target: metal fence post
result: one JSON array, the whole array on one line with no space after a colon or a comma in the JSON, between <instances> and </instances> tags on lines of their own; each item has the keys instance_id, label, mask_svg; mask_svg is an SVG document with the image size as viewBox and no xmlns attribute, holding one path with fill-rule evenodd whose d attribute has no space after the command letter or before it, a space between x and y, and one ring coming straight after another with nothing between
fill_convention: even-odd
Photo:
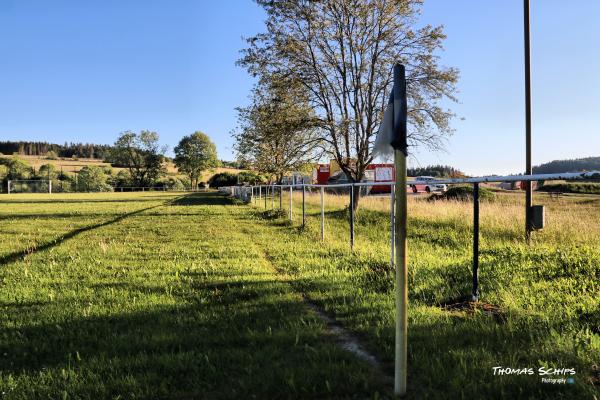
<instances>
[{"instance_id":1,"label":"metal fence post","mask_svg":"<svg viewBox=\"0 0 600 400\"><path fill-rule=\"evenodd\" d=\"M290 203L289 218L291 222L293 219L293 210L292 212L293 204L293 186L291 185L289 186L290 196Z\"/></svg>"},{"instance_id":2,"label":"metal fence post","mask_svg":"<svg viewBox=\"0 0 600 400\"><path fill-rule=\"evenodd\" d=\"M354 184L351 184L350 191L350 243L352 251L354 247L355 238L354 237L354 194Z\"/></svg>"},{"instance_id":3,"label":"metal fence post","mask_svg":"<svg viewBox=\"0 0 600 400\"><path fill-rule=\"evenodd\" d=\"M262 200L261 199L262 193L262 188L259 184L258 189L258 201Z\"/></svg>"},{"instance_id":4,"label":"metal fence post","mask_svg":"<svg viewBox=\"0 0 600 400\"><path fill-rule=\"evenodd\" d=\"M271 187L271 207L272 205L271 209L274 210L275 194L275 187L273 184Z\"/></svg>"},{"instance_id":5,"label":"metal fence post","mask_svg":"<svg viewBox=\"0 0 600 400\"><path fill-rule=\"evenodd\" d=\"M473 199L474 203L473 216L473 265L472 280L473 278L472 299L473 301L477 301L479 296L478 287L478 279L479 257L479 207L480 203L479 196L479 183L474 183L473 188Z\"/></svg>"},{"instance_id":6,"label":"metal fence post","mask_svg":"<svg viewBox=\"0 0 600 400\"><path fill-rule=\"evenodd\" d=\"M321 216L321 240L324 241L325 236L324 227L325 229L324 222L325 215L324 212L324 187L321 186L320 190L320 194Z\"/></svg>"},{"instance_id":7,"label":"metal fence post","mask_svg":"<svg viewBox=\"0 0 600 400\"><path fill-rule=\"evenodd\" d=\"M268 186L265 186L264 204L265 211L267 208L267 204L268 190Z\"/></svg>"},{"instance_id":8,"label":"metal fence post","mask_svg":"<svg viewBox=\"0 0 600 400\"><path fill-rule=\"evenodd\" d=\"M283 203L283 198L282 194L283 190L283 186L280 186L279 195L279 209L282 210L283 210L282 201Z\"/></svg>"},{"instance_id":9,"label":"metal fence post","mask_svg":"<svg viewBox=\"0 0 600 400\"><path fill-rule=\"evenodd\" d=\"M302 226L304 229L306 221L305 206L305 185L303 182L302 187Z\"/></svg>"}]
</instances>

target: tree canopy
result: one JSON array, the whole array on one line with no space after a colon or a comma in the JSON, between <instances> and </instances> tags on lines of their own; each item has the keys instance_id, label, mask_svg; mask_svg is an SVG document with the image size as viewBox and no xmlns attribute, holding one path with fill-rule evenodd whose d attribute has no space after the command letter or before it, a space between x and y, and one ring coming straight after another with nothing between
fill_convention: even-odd
<instances>
[{"instance_id":1,"label":"tree canopy","mask_svg":"<svg viewBox=\"0 0 600 400\"><path fill-rule=\"evenodd\" d=\"M439 66L437 54L445 37L442 26L415 28L422 0L391 1L387 0L334 0L322 1L300 0L256 0L267 12L266 31L248 39L248 44L239 63L255 76L260 77L274 74L301 82L308 94L308 100L316 116L321 137L328 150L351 180L362 180L368 164L373 160L372 147L392 84L391 69L394 63L400 62L406 65L409 126L409 144L440 148L444 137L452 132L450 121L454 114L441 106L444 100L454 100L458 70Z\"/></svg>"},{"instance_id":2,"label":"tree canopy","mask_svg":"<svg viewBox=\"0 0 600 400\"><path fill-rule=\"evenodd\" d=\"M151 186L160 177L165 174L165 169L163 165L165 148L161 148L159 144L159 135L155 132L143 130L139 134L131 131L125 131L120 134L111 151L111 158L114 163L128 169L131 176L132 182L135 186Z\"/></svg>"},{"instance_id":3,"label":"tree canopy","mask_svg":"<svg viewBox=\"0 0 600 400\"><path fill-rule=\"evenodd\" d=\"M279 182L286 173L300 169L305 165L317 159L323 142L318 134L315 116L309 103L308 96L305 88L296 80L285 79L275 75L265 75L254 88L252 105L244 108L238 108L239 129L234 135L236 142L235 148L238 154L238 159L250 164L257 170L270 176Z\"/></svg>"},{"instance_id":4,"label":"tree canopy","mask_svg":"<svg viewBox=\"0 0 600 400\"><path fill-rule=\"evenodd\" d=\"M215 144L211 140L207 135L199 131L197 131L190 135L185 136L181 139L178 145L174 148L175 156L174 162L179 171L188 175L192 186L197 186L199 177L201 176L202 172L219 166L219 161Z\"/></svg>"}]
</instances>

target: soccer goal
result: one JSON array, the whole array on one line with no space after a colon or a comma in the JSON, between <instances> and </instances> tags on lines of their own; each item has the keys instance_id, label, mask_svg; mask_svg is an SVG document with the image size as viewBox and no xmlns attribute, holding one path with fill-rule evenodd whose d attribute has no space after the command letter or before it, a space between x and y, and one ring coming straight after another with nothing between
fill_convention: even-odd
<instances>
[{"instance_id":1,"label":"soccer goal","mask_svg":"<svg viewBox=\"0 0 600 400\"><path fill-rule=\"evenodd\" d=\"M52 193L52 180L9 180L7 183L7 194L16 193Z\"/></svg>"}]
</instances>

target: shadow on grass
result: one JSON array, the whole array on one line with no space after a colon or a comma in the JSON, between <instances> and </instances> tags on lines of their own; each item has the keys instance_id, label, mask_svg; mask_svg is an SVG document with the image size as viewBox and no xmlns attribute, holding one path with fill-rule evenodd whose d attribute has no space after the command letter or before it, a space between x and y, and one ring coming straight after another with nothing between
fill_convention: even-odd
<instances>
[{"instance_id":1,"label":"shadow on grass","mask_svg":"<svg viewBox=\"0 0 600 400\"><path fill-rule=\"evenodd\" d=\"M127 199L120 199L116 198L110 199L92 199L94 198L86 199L42 199L22 200L0 200L0 204L75 204L98 203L130 203L151 202L155 202L161 200L168 200L174 196L156 196L138 197Z\"/></svg>"},{"instance_id":2,"label":"shadow on grass","mask_svg":"<svg viewBox=\"0 0 600 400\"><path fill-rule=\"evenodd\" d=\"M28 317L27 322L16 327L0 326L0 355L0 371L11 375L12 382L22 382L18 392L22 397L57 398L64 391L73 397L98 398L112 398L118 395L139 398L355 398L366 398L383 389L371 370L325 336L317 318L307 314L302 301L285 296L286 288L278 281L247 281L243 282L199 283L175 304L169 306L151 301L144 307L140 301L147 288L116 284L93 288L100 294L116 288L126 294L132 291L138 299L137 311L126 311L87 317L79 316L56 320L54 306L49 304L44 308L53 320L41 324L40 319ZM11 313L20 313L19 318L23 317L22 309L14 308Z\"/></svg>"},{"instance_id":3,"label":"shadow on grass","mask_svg":"<svg viewBox=\"0 0 600 400\"><path fill-rule=\"evenodd\" d=\"M430 399L482 398L489 399L522 398L550 398L573 399L593 398L594 388L589 382L594 376L594 368L582 361L581 354L555 348L557 338L551 336L551 328L541 326L521 315L512 313L503 318L481 311L468 312L439 310L436 306L430 313L420 306L418 311L409 310L408 339L409 390L406 399ZM373 307L373 297L367 302L347 296L331 296L314 302L322 309L335 310L335 317L340 324L349 327L358 327L356 333L370 351L379 356L387 370L393 371L395 329L390 314L393 309L393 303L386 307ZM577 371L574 385L555 385L543 383L536 370L545 361L551 366L573 368ZM493 366L518 368L531 367L535 371L534 375L494 376ZM586 351L585 345L581 345L580 350ZM552 376L559 379L566 376Z\"/></svg>"},{"instance_id":4,"label":"shadow on grass","mask_svg":"<svg viewBox=\"0 0 600 400\"><path fill-rule=\"evenodd\" d=\"M230 205L235 203L232 198L218 192L201 192L197 193L194 193L182 196L174 200L170 203L171 205L180 206L214 205Z\"/></svg>"},{"instance_id":5,"label":"shadow on grass","mask_svg":"<svg viewBox=\"0 0 600 400\"><path fill-rule=\"evenodd\" d=\"M110 225L117 223L127 218L151 209L163 206L163 204L159 204L151 207L148 207L131 212L120 215L110 220L76 229L69 232L61 236L31 248L14 252L0 257L0 266L3 266L19 260L31 254L50 249L59 245L65 241L73 238L82 233Z\"/></svg>"}]
</instances>

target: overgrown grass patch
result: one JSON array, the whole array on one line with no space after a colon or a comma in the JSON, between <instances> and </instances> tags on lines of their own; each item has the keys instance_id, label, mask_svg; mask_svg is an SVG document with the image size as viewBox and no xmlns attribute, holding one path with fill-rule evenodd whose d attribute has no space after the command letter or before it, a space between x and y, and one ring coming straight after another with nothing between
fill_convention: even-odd
<instances>
[{"instance_id":1,"label":"overgrown grass patch","mask_svg":"<svg viewBox=\"0 0 600 400\"><path fill-rule=\"evenodd\" d=\"M600 358L600 339L598 332L600 241L600 203L593 197L564 198L558 201L538 194L535 200L547 203L547 229L536 232L531 247L523 244L523 200L512 194L498 193L493 201L481 202L480 299L498 312L444 309L440 304L469 295L471 288L472 237L472 203L465 201L427 202L418 197L409 198L409 376L410 398L591 398L598 395L598 386L592 385L598 372L594 368ZM325 215L325 243L320 242L320 200L318 195L307 196L307 225L303 232L264 220L266 227L257 228L253 239L258 243L268 242L267 251L276 266L293 277L294 285L344 325L359 334L382 359L391 364L394 351L394 273L389 266L390 248L389 201L383 197L365 198L356 216L356 244L353 252L349 248L348 198L344 196L327 196ZM577 371L573 384L553 385L542 383L537 371L540 367L573 368ZM494 376L494 366L535 369L535 376ZM294 226L300 226L300 195L294 198ZM283 219L287 218L289 197L284 197Z\"/></svg>"}]
</instances>

